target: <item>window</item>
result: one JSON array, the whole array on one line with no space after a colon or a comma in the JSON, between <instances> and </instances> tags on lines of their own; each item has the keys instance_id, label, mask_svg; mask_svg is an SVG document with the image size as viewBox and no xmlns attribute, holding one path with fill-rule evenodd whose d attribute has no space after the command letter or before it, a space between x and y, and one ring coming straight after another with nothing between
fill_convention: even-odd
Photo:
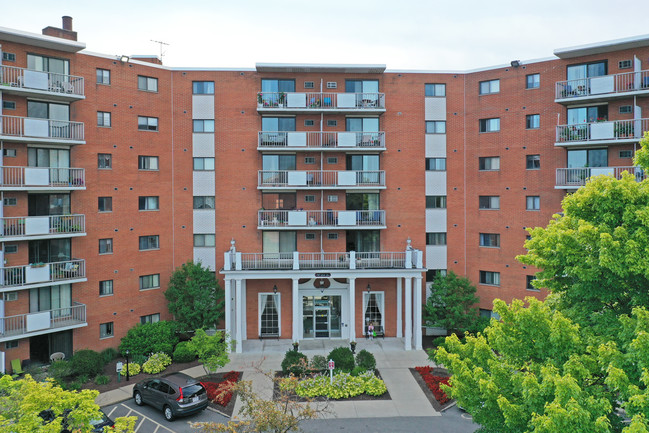
<instances>
[{"instance_id":1,"label":"window","mask_svg":"<svg viewBox=\"0 0 649 433\"><path fill-rule=\"evenodd\" d=\"M633 154L633 151L631 150L620 150L619 153L619 158L632 158Z\"/></svg>"},{"instance_id":2,"label":"window","mask_svg":"<svg viewBox=\"0 0 649 433\"><path fill-rule=\"evenodd\" d=\"M447 274L447 270L445 269L430 269L426 271L426 281L429 282L433 281L438 275L442 276L446 276Z\"/></svg>"},{"instance_id":3,"label":"window","mask_svg":"<svg viewBox=\"0 0 649 433\"><path fill-rule=\"evenodd\" d=\"M327 120L327 126L329 127L333 127L337 126L337 120Z\"/></svg>"},{"instance_id":4,"label":"window","mask_svg":"<svg viewBox=\"0 0 649 433\"><path fill-rule=\"evenodd\" d=\"M193 209L215 209L215 196L194 196L193 199Z\"/></svg>"},{"instance_id":5,"label":"window","mask_svg":"<svg viewBox=\"0 0 649 433\"><path fill-rule=\"evenodd\" d=\"M291 253L297 250L297 232L293 231L264 231L262 234L262 253Z\"/></svg>"},{"instance_id":6,"label":"window","mask_svg":"<svg viewBox=\"0 0 649 433\"><path fill-rule=\"evenodd\" d=\"M312 81L305 81L304 84L304 88L307 89L313 89L314 87L314 82Z\"/></svg>"},{"instance_id":7,"label":"window","mask_svg":"<svg viewBox=\"0 0 649 433\"><path fill-rule=\"evenodd\" d=\"M621 114L625 114L632 113L633 111L632 106L630 105L624 105L619 107L619 113Z\"/></svg>"},{"instance_id":8,"label":"window","mask_svg":"<svg viewBox=\"0 0 649 433\"><path fill-rule=\"evenodd\" d=\"M138 129L140 130L153 131L158 131L158 118L154 117L152 117L138 116Z\"/></svg>"},{"instance_id":9,"label":"window","mask_svg":"<svg viewBox=\"0 0 649 433\"><path fill-rule=\"evenodd\" d=\"M98 168L101 169L111 169L112 167L112 154L104 154L100 153L99 155L98 153Z\"/></svg>"},{"instance_id":10,"label":"window","mask_svg":"<svg viewBox=\"0 0 649 433\"><path fill-rule=\"evenodd\" d=\"M15 62L16 58L16 56L14 53L4 52L2 54L2 60L5 61Z\"/></svg>"},{"instance_id":11,"label":"window","mask_svg":"<svg viewBox=\"0 0 649 433\"><path fill-rule=\"evenodd\" d=\"M337 82L327 82L326 84L326 88L329 89L336 89L337 87Z\"/></svg>"},{"instance_id":12,"label":"window","mask_svg":"<svg viewBox=\"0 0 649 433\"><path fill-rule=\"evenodd\" d=\"M104 323L100 324L100 337L101 339L106 338L110 338L114 336L113 322L107 322L109 323Z\"/></svg>"},{"instance_id":13,"label":"window","mask_svg":"<svg viewBox=\"0 0 649 433\"><path fill-rule=\"evenodd\" d=\"M4 251L5 254L12 254L17 253L18 249L18 245L14 244L5 244Z\"/></svg>"},{"instance_id":14,"label":"window","mask_svg":"<svg viewBox=\"0 0 649 433\"><path fill-rule=\"evenodd\" d=\"M445 97L446 95L446 85L444 84L425 84L425 96L428 97Z\"/></svg>"},{"instance_id":15,"label":"window","mask_svg":"<svg viewBox=\"0 0 649 433\"><path fill-rule=\"evenodd\" d=\"M567 156L568 168L595 167L608 167L608 149L604 148L605 149L591 149L569 150L567 152Z\"/></svg>"},{"instance_id":16,"label":"window","mask_svg":"<svg viewBox=\"0 0 649 433\"><path fill-rule=\"evenodd\" d=\"M336 157L328 157L327 160L327 164L333 165L338 163L338 158Z\"/></svg>"},{"instance_id":17,"label":"window","mask_svg":"<svg viewBox=\"0 0 649 433\"><path fill-rule=\"evenodd\" d=\"M156 156L143 156L139 155L138 158L138 170L159 170L158 157Z\"/></svg>"},{"instance_id":18,"label":"window","mask_svg":"<svg viewBox=\"0 0 649 433\"><path fill-rule=\"evenodd\" d=\"M214 171L214 162L216 160L212 157L198 157L193 159L193 170L198 171Z\"/></svg>"},{"instance_id":19,"label":"window","mask_svg":"<svg viewBox=\"0 0 649 433\"><path fill-rule=\"evenodd\" d=\"M489 119L479 119L479 131L482 133L492 132L496 132L500 131L500 118L493 118Z\"/></svg>"},{"instance_id":20,"label":"window","mask_svg":"<svg viewBox=\"0 0 649 433\"><path fill-rule=\"evenodd\" d=\"M304 164L310 165L315 164L316 160L315 161L315 157L305 157L304 160Z\"/></svg>"},{"instance_id":21,"label":"window","mask_svg":"<svg viewBox=\"0 0 649 433\"><path fill-rule=\"evenodd\" d=\"M624 61L619 61L618 64L619 69L630 69L632 66L632 61L630 60L622 60Z\"/></svg>"},{"instance_id":22,"label":"window","mask_svg":"<svg viewBox=\"0 0 649 433\"><path fill-rule=\"evenodd\" d=\"M160 288L160 274L153 274L151 275L144 275L139 277L139 286L140 290L143 290L155 288Z\"/></svg>"},{"instance_id":23,"label":"window","mask_svg":"<svg viewBox=\"0 0 649 433\"><path fill-rule=\"evenodd\" d=\"M316 236L315 237L315 233L305 233L305 240L315 240Z\"/></svg>"},{"instance_id":24,"label":"window","mask_svg":"<svg viewBox=\"0 0 649 433\"><path fill-rule=\"evenodd\" d=\"M440 232L438 233L426 233L426 245L437 246L441 246L446 245L446 241L447 235L445 232Z\"/></svg>"},{"instance_id":25,"label":"window","mask_svg":"<svg viewBox=\"0 0 649 433\"><path fill-rule=\"evenodd\" d=\"M139 199L139 210L159 210L159 196L140 196Z\"/></svg>"},{"instance_id":26,"label":"window","mask_svg":"<svg viewBox=\"0 0 649 433\"><path fill-rule=\"evenodd\" d=\"M536 129L540 128L540 115L538 114L533 114L531 115L526 115L526 129Z\"/></svg>"},{"instance_id":27,"label":"window","mask_svg":"<svg viewBox=\"0 0 649 433\"><path fill-rule=\"evenodd\" d=\"M539 88L540 86L540 74L531 74L526 76L526 89L532 89Z\"/></svg>"},{"instance_id":28,"label":"window","mask_svg":"<svg viewBox=\"0 0 649 433\"><path fill-rule=\"evenodd\" d=\"M479 170L484 170L482 171L491 170L499 170L500 168L500 157L479 157Z\"/></svg>"},{"instance_id":29,"label":"window","mask_svg":"<svg viewBox=\"0 0 649 433\"><path fill-rule=\"evenodd\" d=\"M138 90L153 92L158 92L158 80L157 78L142 76L138 76Z\"/></svg>"},{"instance_id":30,"label":"window","mask_svg":"<svg viewBox=\"0 0 649 433\"><path fill-rule=\"evenodd\" d=\"M567 81L574 81L570 84L574 95L580 95L584 93L590 82L587 78L607 75L607 61L598 61L584 64L567 66ZM579 88L581 85L582 89Z\"/></svg>"},{"instance_id":31,"label":"window","mask_svg":"<svg viewBox=\"0 0 649 433\"><path fill-rule=\"evenodd\" d=\"M8 110L15 110L16 108L16 102L3 100L2 103L2 108Z\"/></svg>"},{"instance_id":32,"label":"window","mask_svg":"<svg viewBox=\"0 0 649 433\"><path fill-rule=\"evenodd\" d=\"M567 109L567 121L568 125L578 125L584 123L591 123L601 121L606 121L608 118L608 105L597 105L599 106L580 107ZM585 129L581 129L580 127L574 127L575 135L581 134L585 134Z\"/></svg>"},{"instance_id":33,"label":"window","mask_svg":"<svg viewBox=\"0 0 649 433\"><path fill-rule=\"evenodd\" d=\"M446 158L426 158L426 170L429 171L445 171L446 169Z\"/></svg>"},{"instance_id":34,"label":"window","mask_svg":"<svg viewBox=\"0 0 649 433\"><path fill-rule=\"evenodd\" d=\"M159 249L159 235L148 235L144 236L139 236L139 251L150 250Z\"/></svg>"},{"instance_id":35,"label":"window","mask_svg":"<svg viewBox=\"0 0 649 433\"><path fill-rule=\"evenodd\" d=\"M526 199L526 210L540 210L540 197L538 196L527 196Z\"/></svg>"},{"instance_id":36,"label":"window","mask_svg":"<svg viewBox=\"0 0 649 433\"><path fill-rule=\"evenodd\" d=\"M426 208L429 209L445 209L446 207L446 196L426 196Z\"/></svg>"},{"instance_id":37,"label":"window","mask_svg":"<svg viewBox=\"0 0 649 433\"><path fill-rule=\"evenodd\" d=\"M9 198L4 198L3 202L4 206L16 206L17 204L17 198L15 197L7 197Z\"/></svg>"},{"instance_id":38,"label":"window","mask_svg":"<svg viewBox=\"0 0 649 433\"><path fill-rule=\"evenodd\" d=\"M97 84L110 85L110 70L103 69L97 68L96 70L96 74Z\"/></svg>"},{"instance_id":39,"label":"window","mask_svg":"<svg viewBox=\"0 0 649 433\"><path fill-rule=\"evenodd\" d=\"M304 126L314 126L314 120L306 119L304 121Z\"/></svg>"},{"instance_id":40,"label":"window","mask_svg":"<svg viewBox=\"0 0 649 433\"><path fill-rule=\"evenodd\" d=\"M258 322L260 336L280 336L281 329L280 326L281 322L280 318L281 300L280 302L281 293L259 293L259 324Z\"/></svg>"},{"instance_id":41,"label":"window","mask_svg":"<svg viewBox=\"0 0 649 433\"><path fill-rule=\"evenodd\" d=\"M111 127L111 113L109 112L104 112L98 111L97 114L97 126L102 127Z\"/></svg>"},{"instance_id":42,"label":"window","mask_svg":"<svg viewBox=\"0 0 649 433\"><path fill-rule=\"evenodd\" d=\"M192 84L192 90L193 94L214 94L215 92L214 82L210 81L193 81Z\"/></svg>"},{"instance_id":43,"label":"window","mask_svg":"<svg viewBox=\"0 0 649 433\"><path fill-rule=\"evenodd\" d=\"M369 326L371 323L375 328L379 326L384 327L384 292L363 292L363 320L364 326Z\"/></svg>"},{"instance_id":44,"label":"window","mask_svg":"<svg viewBox=\"0 0 649 433\"><path fill-rule=\"evenodd\" d=\"M103 281L99 281L99 296L104 296L113 295L113 280L105 280Z\"/></svg>"},{"instance_id":45,"label":"window","mask_svg":"<svg viewBox=\"0 0 649 433\"><path fill-rule=\"evenodd\" d=\"M140 317L141 323L141 324L156 323L160 321L160 313L154 313L156 314L145 315Z\"/></svg>"},{"instance_id":46,"label":"window","mask_svg":"<svg viewBox=\"0 0 649 433\"><path fill-rule=\"evenodd\" d=\"M479 208L482 209L499 209L499 196L479 196Z\"/></svg>"},{"instance_id":47,"label":"window","mask_svg":"<svg viewBox=\"0 0 649 433\"><path fill-rule=\"evenodd\" d=\"M529 170L536 170L540 169L540 155L536 154L537 155L526 155L526 169Z\"/></svg>"},{"instance_id":48,"label":"window","mask_svg":"<svg viewBox=\"0 0 649 433\"><path fill-rule=\"evenodd\" d=\"M499 234L487 233L481 233L479 234L480 240L480 246L483 247L490 247L499 248L500 246L500 236Z\"/></svg>"},{"instance_id":49,"label":"window","mask_svg":"<svg viewBox=\"0 0 649 433\"><path fill-rule=\"evenodd\" d=\"M327 236L328 239L331 240L337 240L338 238L338 233L328 233Z\"/></svg>"},{"instance_id":50,"label":"window","mask_svg":"<svg viewBox=\"0 0 649 433\"><path fill-rule=\"evenodd\" d=\"M426 121L425 124L425 132L428 134L445 134L446 132L446 122L444 121Z\"/></svg>"},{"instance_id":51,"label":"window","mask_svg":"<svg viewBox=\"0 0 649 433\"><path fill-rule=\"evenodd\" d=\"M16 157L17 151L16 153L16 149L10 148L6 148L4 149L3 150L3 156L6 157Z\"/></svg>"},{"instance_id":52,"label":"window","mask_svg":"<svg viewBox=\"0 0 649 433\"><path fill-rule=\"evenodd\" d=\"M194 247L214 247L215 245L215 234L194 234Z\"/></svg>"},{"instance_id":53,"label":"window","mask_svg":"<svg viewBox=\"0 0 649 433\"><path fill-rule=\"evenodd\" d=\"M338 202L338 196L336 195L329 195L328 194L327 201L331 203L334 202Z\"/></svg>"},{"instance_id":54,"label":"window","mask_svg":"<svg viewBox=\"0 0 649 433\"><path fill-rule=\"evenodd\" d=\"M307 202L315 202L315 195L305 195L304 201Z\"/></svg>"},{"instance_id":55,"label":"window","mask_svg":"<svg viewBox=\"0 0 649 433\"><path fill-rule=\"evenodd\" d=\"M111 238L107 238L105 239L99 239L99 254L112 254L113 252L113 239Z\"/></svg>"},{"instance_id":56,"label":"window","mask_svg":"<svg viewBox=\"0 0 649 433\"><path fill-rule=\"evenodd\" d=\"M500 272L482 271L481 269L480 274L480 278L479 280L480 284L492 285L499 286L500 284Z\"/></svg>"},{"instance_id":57,"label":"window","mask_svg":"<svg viewBox=\"0 0 649 433\"><path fill-rule=\"evenodd\" d=\"M193 120L193 132L196 133L213 133L214 131L214 120Z\"/></svg>"},{"instance_id":58,"label":"window","mask_svg":"<svg viewBox=\"0 0 649 433\"><path fill-rule=\"evenodd\" d=\"M98 197L98 211L101 212L112 212L112 197Z\"/></svg>"},{"instance_id":59,"label":"window","mask_svg":"<svg viewBox=\"0 0 649 433\"><path fill-rule=\"evenodd\" d=\"M500 89L499 85L499 81L497 78L496 80L484 81L480 82L479 85L479 93L480 95L491 94L499 93Z\"/></svg>"},{"instance_id":60,"label":"window","mask_svg":"<svg viewBox=\"0 0 649 433\"><path fill-rule=\"evenodd\" d=\"M527 275L526 278L526 288L527 290L536 291L540 291L539 289L533 286L532 282L537 279L535 275Z\"/></svg>"}]
</instances>

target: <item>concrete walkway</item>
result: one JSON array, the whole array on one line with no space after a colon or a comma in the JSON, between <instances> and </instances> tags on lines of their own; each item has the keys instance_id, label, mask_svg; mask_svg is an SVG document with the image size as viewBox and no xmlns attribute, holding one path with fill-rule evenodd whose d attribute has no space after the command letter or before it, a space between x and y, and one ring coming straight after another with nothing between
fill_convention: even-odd
<instances>
[{"instance_id":1,"label":"concrete walkway","mask_svg":"<svg viewBox=\"0 0 649 433\"><path fill-rule=\"evenodd\" d=\"M429 416L440 416L434 409L408 369L412 367L431 364L425 351L403 351L403 339L393 338L386 339L358 340L356 348L356 353L364 349L374 354L381 374L392 400L330 402L328 406L330 412L327 417L336 418L359 418ZM254 391L271 399L273 386L272 380L262 373L280 370L285 351L292 349L291 341L286 340L250 340L244 342L243 353L231 353L230 363L219 371L243 371L242 380L251 380ZM299 351L311 358L315 355L327 356L333 348L342 346L349 347L347 340L306 340L300 342ZM95 400L101 407L132 398L132 386L138 381L136 377L134 382L127 386L100 394ZM204 376L205 372L201 365L182 371L193 377ZM240 401L236 399L234 411L235 417L240 411Z\"/></svg>"}]
</instances>

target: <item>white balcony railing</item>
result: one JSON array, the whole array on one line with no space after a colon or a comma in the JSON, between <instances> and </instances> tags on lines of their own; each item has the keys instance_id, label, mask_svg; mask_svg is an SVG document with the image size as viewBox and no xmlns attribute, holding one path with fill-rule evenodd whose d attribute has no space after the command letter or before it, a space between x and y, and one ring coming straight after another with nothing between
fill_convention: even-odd
<instances>
[{"instance_id":1,"label":"white balcony railing","mask_svg":"<svg viewBox=\"0 0 649 433\"><path fill-rule=\"evenodd\" d=\"M627 172L635 177L637 181L643 181L646 177L646 173L640 167L586 167L582 168L556 168L556 187L577 187L585 185L590 177L602 175L611 175L618 179L622 178L622 173Z\"/></svg>"},{"instance_id":2,"label":"white balcony railing","mask_svg":"<svg viewBox=\"0 0 649 433\"><path fill-rule=\"evenodd\" d=\"M2 65L0 68L0 90L4 90L2 86L6 86L13 88L29 89L81 97L84 96L84 81L83 77L63 74L51 72L37 71L24 68Z\"/></svg>"},{"instance_id":3,"label":"white balcony railing","mask_svg":"<svg viewBox=\"0 0 649 433\"><path fill-rule=\"evenodd\" d=\"M0 187L7 189L16 188L85 188L85 169L81 168L58 168L36 167L0 166Z\"/></svg>"},{"instance_id":4,"label":"white balcony railing","mask_svg":"<svg viewBox=\"0 0 649 433\"><path fill-rule=\"evenodd\" d=\"M80 122L13 116L5 116L0 116L0 136L35 139L39 139L43 141L51 140L54 141L84 141L84 124Z\"/></svg>"},{"instance_id":5,"label":"white balcony railing","mask_svg":"<svg viewBox=\"0 0 649 433\"><path fill-rule=\"evenodd\" d=\"M0 288L5 288L34 285L36 284L41 285L44 283L53 283L63 281L85 278L85 260L79 259L73 259L65 261L48 263L42 263L20 266L2 267L0 274Z\"/></svg>"},{"instance_id":6,"label":"white balcony railing","mask_svg":"<svg viewBox=\"0 0 649 433\"><path fill-rule=\"evenodd\" d=\"M264 109L292 110L299 109L319 111L326 110L339 110L344 111L351 110L368 111L385 110L385 93L351 93L329 92L304 92L300 93L292 92L259 92L257 95L257 109Z\"/></svg>"},{"instance_id":7,"label":"white balcony railing","mask_svg":"<svg viewBox=\"0 0 649 433\"><path fill-rule=\"evenodd\" d=\"M258 145L259 149L280 149L285 148L298 149L334 149L338 150L353 149L379 149L385 147L384 132L309 132L263 131L259 132Z\"/></svg>"},{"instance_id":8,"label":"white balcony railing","mask_svg":"<svg viewBox=\"0 0 649 433\"><path fill-rule=\"evenodd\" d=\"M643 119L620 120L568 125L558 125L556 128L556 143L584 142L597 141L640 140L643 136L644 132L649 130L649 119L645 118Z\"/></svg>"},{"instance_id":9,"label":"white balcony railing","mask_svg":"<svg viewBox=\"0 0 649 433\"><path fill-rule=\"evenodd\" d=\"M41 216L19 217L6 217L0 218L1 224L0 237L6 238L23 237L27 238L33 236L44 237L48 235L57 235L78 234L85 233L85 215L79 214L73 215L59 215Z\"/></svg>"},{"instance_id":10,"label":"white balcony railing","mask_svg":"<svg viewBox=\"0 0 649 433\"><path fill-rule=\"evenodd\" d=\"M280 227L314 229L336 227L351 227L355 228L364 227L372 228L385 226L385 210L264 210L260 210L258 216L258 226L262 228L282 228Z\"/></svg>"},{"instance_id":11,"label":"white balcony railing","mask_svg":"<svg viewBox=\"0 0 649 433\"><path fill-rule=\"evenodd\" d=\"M36 332L42 333L42 331L52 329L52 330L67 327L78 325L84 325L87 323L86 314L86 305L74 301L71 306L55 309L42 311L26 314L17 315L0 318L0 340Z\"/></svg>"},{"instance_id":12,"label":"white balcony railing","mask_svg":"<svg viewBox=\"0 0 649 433\"><path fill-rule=\"evenodd\" d=\"M630 93L640 91L649 91L649 70L642 70L644 71L631 72L572 80L561 81L556 83L555 99L564 99L594 96L601 96Z\"/></svg>"},{"instance_id":13,"label":"white balcony railing","mask_svg":"<svg viewBox=\"0 0 649 433\"><path fill-rule=\"evenodd\" d=\"M351 188L355 187L376 188L385 186L385 171L381 170L373 171L342 171L330 170L326 171L312 170L308 171L286 170L275 171L273 170L260 170L258 174L258 186L261 188L284 188L288 187L295 188L317 189L334 188Z\"/></svg>"}]
</instances>

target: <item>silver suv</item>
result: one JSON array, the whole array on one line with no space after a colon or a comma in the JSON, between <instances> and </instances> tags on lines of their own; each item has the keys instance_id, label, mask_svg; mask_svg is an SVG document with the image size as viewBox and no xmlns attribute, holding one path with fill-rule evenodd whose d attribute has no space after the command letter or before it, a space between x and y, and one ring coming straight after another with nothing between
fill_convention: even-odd
<instances>
[{"instance_id":1,"label":"silver suv","mask_svg":"<svg viewBox=\"0 0 649 433\"><path fill-rule=\"evenodd\" d=\"M188 415L205 409L208 405L207 393L202 384L193 378L183 373L173 373L159 378L147 379L136 384L133 391L133 397L136 404L140 406L146 403L161 410L166 420L171 421L178 416Z\"/></svg>"}]
</instances>

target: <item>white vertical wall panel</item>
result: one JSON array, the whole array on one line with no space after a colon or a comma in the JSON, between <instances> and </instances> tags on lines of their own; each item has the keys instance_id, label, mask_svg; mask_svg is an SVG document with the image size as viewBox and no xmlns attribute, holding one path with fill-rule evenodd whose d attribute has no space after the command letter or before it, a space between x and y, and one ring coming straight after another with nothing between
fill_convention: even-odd
<instances>
[{"instance_id":1,"label":"white vertical wall panel","mask_svg":"<svg viewBox=\"0 0 649 433\"><path fill-rule=\"evenodd\" d=\"M211 210L193 210L193 232L199 234L211 234L215 233L215 210L209 209Z\"/></svg>"},{"instance_id":2,"label":"white vertical wall panel","mask_svg":"<svg viewBox=\"0 0 649 433\"><path fill-rule=\"evenodd\" d=\"M425 134L425 156L429 158L432 157L446 157L446 134Z\"/></svg>"},{"instance_id":3,"label":"white vertical wall panel","mask_svg":"<svg viewBox=\"0 0 649 433\"><path fill-rule=\"evenodd\" d=\"M214 95L192 95L192 119L214 119Z\"/></svg>"},{"instance_id":4,"label":"white vertical wall panel","mask_svg":"<svg viewBox=\"0 0 649 433\"><path fill-rule=\"evenodd\" d=\"M193 250L193 258L194 262L201 262L203 266L207 266L211 271L216 271L216 259L215 261L216 253L214 247L195 247Z\"/></svg>"},{"instance_id":5,"label":"white vertical wall panel","mask_svg":"<svg viewBox=\"0 0 649 433\"><path fill-rule=\"evenodd\" d=\"M192 136L192 153L193 157L215 157L215 152L214 147L215 137L213 133L194 133Z\"/></svg>"},{"instance_id":6,"label":"white vertical wall panel","mask_svg":"<svg viewBox=\"0 0 649 433\"><path fill-rule=\"evenodd\" d=\"M447 209L426 209L426 232L447 232Z\"/></svg>"},{"instance_id":7,"label":"white vertical wall panel","mask_svg":"<svg viewBox=\"0 0 649 433\"><path fill-rule=\"evenodd\" d=\"M426 269L447 269L447 246L426 246Z\"/></svg>"},{"instance_id":8,"label":"white vertical wall panel","mask_svg":"<svg viewBox=\"0 0 649 433\"><path fill-rule=\"evenodd\" d=\"M193 171L193 196L215 196L215 171Z\"/></svg>"},{"instance_id":9,"label":"white vertical wall panel","mask_svg":"<svg viewBox=\"0 0 649 433\"><path fill-rule=\"evenodd\" d=\"M425 97L425 120L446 120L446 98L434 97Z\"/></svg>"},{"instance_id":10,"label":"white vertical wall panel","mask_svg":"<svg viewBox=\"0 0 649 433\"><path fill-rule=\"evenodd\" d=\"M446 171L428 171L425 174L426 178L425 195L447 195L446 188ZM194 193L195 196L199 194Z\"/></svg>"}]
</instances>

